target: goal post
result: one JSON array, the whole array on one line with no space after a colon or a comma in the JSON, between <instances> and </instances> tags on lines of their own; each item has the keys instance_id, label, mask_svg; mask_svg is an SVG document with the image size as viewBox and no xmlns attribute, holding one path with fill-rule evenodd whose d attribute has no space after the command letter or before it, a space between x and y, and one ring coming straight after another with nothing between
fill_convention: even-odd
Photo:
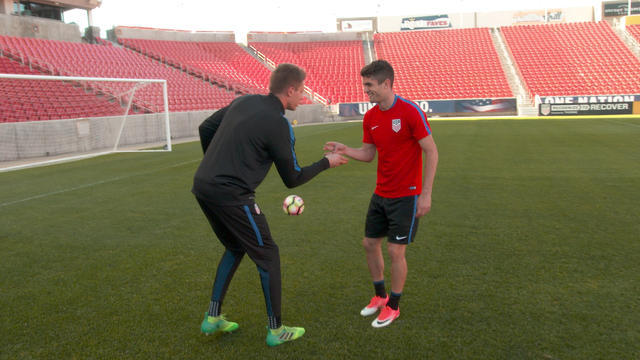
<instances>
[{"instance_id":1,"label":"goal post","mask_svg":"<svg viewBox=\"0 0 640 360\"><path fill-rule=\"evenodd\" d=\"M3 93L0 103L0 171L5 171L119 152L164 152L172 150L167 83L166 79L144 79L5 74L0 74L0 89Z\"/></svg>"}]
</instances>

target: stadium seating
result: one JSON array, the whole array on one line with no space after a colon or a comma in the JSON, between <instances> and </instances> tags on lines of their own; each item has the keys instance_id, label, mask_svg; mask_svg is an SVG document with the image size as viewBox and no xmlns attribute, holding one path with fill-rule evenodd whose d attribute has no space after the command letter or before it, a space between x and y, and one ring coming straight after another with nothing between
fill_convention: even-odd
<instances>
[{"instance_id":1,"label":"stadium seating","mask_svg":"<svg viewBox=\"0 0 640 360\"><path fill-rule=\"evenodd\" d=\"M116 100L103 95L98 96L93 92L73 84L60 81L44 80L26 80L1 78L0 83L0 122L11 122L76 118L122 115L124 110ZM43 74L6 57L0 57L0 73L11 74L43 75Z\"/></svg>"},{"instance_id":2,"label":"stadium seating","mask_svg":"<svg viewBox=\"0 0 640 360\"><path fill-rule=\"evenodd\" d=\"M117 41L127 47L158 60L183 69L193 74L215 82L229 88L245 93L267 93L268 83L270 72L266 67L255 59L234 42L199 42L177 41L151 40L122 38Z\"/></svg>"},{"instance_id":3,"label":"stadium seating","mask_svg":"<svg viewBox=\"0 0 640 360\"><path fill-rule=\"evenodd\" d=\"M183 111L213 109L227 105L238 94L224 90L201 79L194 78L182 71L167 66L128 49L118 47L29 38L0 36L0 47L20 56L30 63L45 64L59 75L92 77L166 79L167 83L170 111ZM137 107L146 111L157 112L162 110L162 92L158 90L159 84L150 84L136 91L134 103ZM130 90L130 84L105 82L93 85L104 93L119 96Z\"/></svg>"},{"instance_id":4,"label":"stadium seating","mask_svg":"<svg viewBox=\"0 0 640 360\"><path fill-rule=\"evenodd\" d=\"M593 22L501 27L502 32L530 96L574 96L628 94L640 94L640 83L637 78L640 73L640 62L618 37L608 23L602 21L597 23Z\"/></svg>"},{"instance_id":5,"label":"stadium seating","mask_svg":"<svg viewBox=\"0 0 640 360\"><path fill-rule=\"evenodd\" d=\"M393 65L396 74L394 88L397 93L413 100L460 99L514 97L494 47L489 29L483 28L469 29L413 31L375 34L374 41L377 57L388 61Z\"/></svg>"},{"instance_id":6,"label":"stadium seating","mask_svg":"<svg viewBox=\"0 0 640 360\"><path fill-rule=\"evenodd\" d=\"M91 44L6 36L0 36L0 73L41 74L119 78L146 78L167 79L170 112L220 108L242 93L267 93L270 71L234 42L196 42L130 39L118 39L124 48L96 37L97 44ZM640 94L640 61L617 36L609 24L603 21L599 22L509 26L500 28L524 85L530 96L558 96ZM390 60L396 71L395 92L414 100L500 98L513 97L488 28L378 33L374 35L375 58ZM3 80L0 86L4 96L0 100L0 121L18 121L114 115L124 112L121 105L132 85L128 83L89 83L84 87L68 82ZM306 85L333 103L369 101L363 92L359 72L364 64L364 51L361 41L314 41L310 42L250 42L252 46L277 64L285 62L298 64L307 71ZM157 83L137 90L134 105L135 111L152 112L162 111L162 94ZM640 25L632 25L626 30L640 42ZM45 94L34 98L33 93Z\"/></svg>"},{"instance_id":7,"label":"stadium seating","mask_svg":"<svg viewBox=\"0 0 640 360\"><path fill-rule=\"evenodd\" d=\"M296 64L304 68L307 73L306 85L314 91L326 98L332 103L369 101L362 90L361 79L359 73L364 64L363 46L361 41L316 41L312 42L249 42L254 47L268 58L277 64L286 62Z\"/></svg>"},{"instance_id":8,"label":"stadium seating","mask_svg":"<svg viewBox=\"0 0 640 360\"><path fill-rule=\"evenodd\" d=\"M626 30L640 45L640 25L628 25L626 26Z\"/></svg>"}]
</instances>

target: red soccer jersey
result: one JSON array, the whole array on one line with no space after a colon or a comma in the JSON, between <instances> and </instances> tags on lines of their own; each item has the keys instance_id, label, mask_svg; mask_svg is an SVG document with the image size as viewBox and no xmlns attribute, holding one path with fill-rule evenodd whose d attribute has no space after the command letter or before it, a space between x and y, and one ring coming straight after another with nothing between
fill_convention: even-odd
<instances>
[{"instance_id":1,"label":"red soccer jersey","mask_svg":"<svg viewBox=\"0 0 640 360\"><path fill-rule=\"evenodd\" d=\"M394 102L390 109L382 111L377 104L365 114L363 122L363 143L375 144L378 153L377 184L375 191L377 195L388 198L394 198L421 194L422 186L422 150L418 141L431 134L431 129L426 116L417 104L396 95Z\"/></svg>"}]
</instances>

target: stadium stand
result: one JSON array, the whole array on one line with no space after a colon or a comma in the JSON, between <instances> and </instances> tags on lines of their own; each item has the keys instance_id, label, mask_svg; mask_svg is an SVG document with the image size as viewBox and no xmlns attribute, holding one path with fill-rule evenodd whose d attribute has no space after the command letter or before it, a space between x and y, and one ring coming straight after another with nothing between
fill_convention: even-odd
<instances>
[{"instance_id":1,"label":"stadium stand","mask_svg":"<svg viewBox=\"0 0 640 360\"><path fill-rule=\"evenodd\" d=\"M266 93L270 74L269 70L234 42L209 42L175 41L119 38L118 42L125 46L152 58L182 69L194 75L198 76L243 93Z\"/></svg>"},{"instance_id":2,"label":"stadium stand","mask_svg":"<svg viewBox=\"0 0 640 360\"><path fill-rule=\"evenodd\" d=\"M374 45L378 58L388 60L393 64L396 74L395 90L399 94L415 100L460 99L514 97L493 44L489 29L483 28L450 30L379 33L374 35Z\"/></svg>"},{"instance_id":3,"label":"stadium stand","mask_svg":"<svg viewBox=\"0 0 640 360\"><path fill-rule=\"evenodd\" d=\"M60 81L38 80L0 79L0 122L12 122L74 118L122 115L124 110L114 98L96 94L81 87ZM0 57L0 73L13 74L44 75L39 72L6 57ZM34 98L34 94L42 95Z\"/></svg>"},{"instance_id":4,"label":"stadium stand","mask_svg":"<svg viewBox=\"0 0 640 360\"><path fill-rule=\"evenodd\" d=\"M639 43L640 43L640 25L627 25L626 27L626 31Z\"/></svg>"},{"instance_id":5,"label":"stadium stand","mask_svg":"<svg viewBox=\"0 0 640 360\"><path fill-rule=\"evenodd\" d=\"M170 111L183 111L213 109L224 106L238 95L234 92L229 92L202 80L193 77L183 72L167 66L127 49L114 46L108 46L40 39L0 36L0 47L31 64L43 64L56 75L90 77L167 79ZM160 84L152 84L137 91L134 101L135 106L147 112L162 112L162 92L152 88ZM104 92L118 97L130 89L130 86L120 83L102 83L93 85Z\"/></svg>"},{"instance_id":6,"label":"stadium stand","mask_svg":"<svg viewBox=\"0 0 640 360\"><path fill-rule=\"evenodd\" d=\"M307 78L305 82L307 86L327 99L332 103L369 101L362 90L361 79L359 73L364 64L362 41L315 41L313 42L250 42L249 44L262 53L268 58L277 64L285 62L297 64L306 70Z\"/></svg>"},{"instance_id":7,"label":"stadium stand","mask_svg":"<svg viewBox=\"0 0 640 360\"><path fill-rule=\"evenodd\" d=\"M599 22L567 23L543 25L529 25L502 27L501 30L522 79L530 96L575 96L629 94L640 94L640 83L637 78L640 73L640 62L614 32L606 21Z\"/></svg>"}]
</instances>

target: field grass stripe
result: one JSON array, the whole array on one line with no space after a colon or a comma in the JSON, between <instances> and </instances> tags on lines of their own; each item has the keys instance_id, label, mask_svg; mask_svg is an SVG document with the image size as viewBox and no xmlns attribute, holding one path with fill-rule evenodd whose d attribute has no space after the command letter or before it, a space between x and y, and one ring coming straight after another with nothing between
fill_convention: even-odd
<instances>
[{"instance_id":1,"label":"field grass stripe","mask_svg":"<svg viewBox=\"0 0 640 360\"><path fill-rule=\"evenodd\" d=\"M0 203L0 208L16 204L60 194L78 190L113 182L138 176L148 174L173 168L196 162L202 159L194 159L187 161L183 162L160 168L136 173L131 174L124 176L120 176L95 182L69 188L36 195L21 199L2 203Z\"/></svg>"},{"instance_id":2,"label":"field grass stripe","mask_svg":"<svg viewBox=\"0 0 640 360\"><path fill-rule=\"evenodd\" d=\"M631 123L627 122L611 120L602 120L608 123L620 125L626 125L636 127L640 127L640 124Z\"/></svg>"}]
</instances>

